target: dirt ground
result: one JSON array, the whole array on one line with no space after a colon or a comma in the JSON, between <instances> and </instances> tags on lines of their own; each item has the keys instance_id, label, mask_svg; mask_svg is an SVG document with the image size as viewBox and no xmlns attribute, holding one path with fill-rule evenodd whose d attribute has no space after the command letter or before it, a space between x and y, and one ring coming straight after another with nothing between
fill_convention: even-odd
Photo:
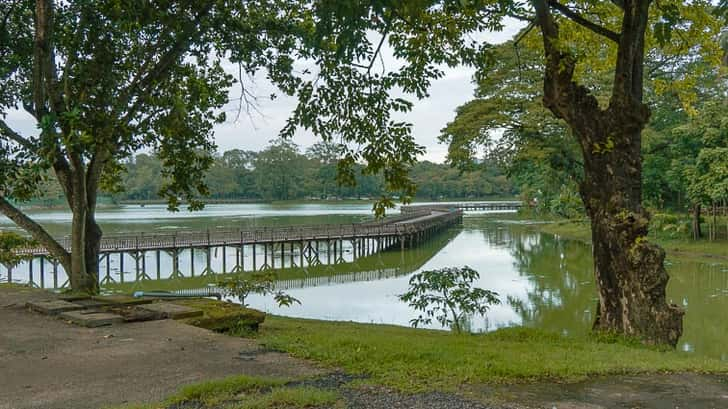
<instances>
[{"instance_id":1,"label":"dirt ground","mask_svg":"<svg viewBox=\"0 0 728 409\"><path fill-rule=\"evenodd\" d=\"M530 384L475 388L472 392L475 396L490 396L497 397L496 402L519 402L506 407L560 409L721 409L728 408L728 375L711 375L688 373L678 374L652 374L596 377L584 382L567 384L534 383Z\"/></svg>"},{"instance_id":2,"label":"dirt ground","mask_svg":"<svg viewBox=\"0 0 728 409\"><path fill-rule=\"evenodd\" d=\"M279 353L264 351L254 341L222 335L169 320L134 323L91 329L74 326L55 318L29 312L24 306L27 301L48 298L47 293L33 290L2 288L0 292L0 409L51 408L91 408L162 400L183 385L240 374L291 377L324 375L325 371L310 363ZM462 389L460 396L441 393L403 395L377 387L352 389L345 386L349 381L336 381L335 388L343 388L348 408L492 408L599 409L711 409L728 408L728 375L674 374L665 375L651 374L593 378L586 382L570 384L544 383L503 386L470 386Z\"/></svg>"},{"instance_id":3,"label":"dirt ground","mask_svg":"<svg viewBox=\"0 0 728 409\"><path fill-rule=\"evenodd\" d=\"M35 291L1 289L0 294L0 409L49 408L95 408L132 402L147 402L161 400L176 391L181 385L240 374L294 377L321 373L314 366L280 353L262 351L254 341L230 337L169 320L134 323L91 329L71 325L55 318L27 311L23 304L32 299L41 299L48 296Z\"/></svg>"}]
</instances>

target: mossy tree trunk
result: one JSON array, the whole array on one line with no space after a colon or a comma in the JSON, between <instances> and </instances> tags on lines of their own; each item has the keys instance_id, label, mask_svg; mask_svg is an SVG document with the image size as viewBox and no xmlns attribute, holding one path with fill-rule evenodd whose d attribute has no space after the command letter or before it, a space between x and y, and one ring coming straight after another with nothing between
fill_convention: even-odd
<instances>
[{"instance_id":1,"label":"mossy tree trunk","mask_svg":"<svg viewBox=\"0 0 728 409\"><path fill-rule=\"evenodd\" d=\"M551 12L552 2L534 1L538 24L542 30L546 61L544 84L544 105L558 117L565 121L580 144L584 159L584 179L580 186L580 193L591 222L595 273L599 299L595 330L614 332L642 339L646 343L675 345L682 332L682 310L666 302L665 290L669 278L664 267L664 250L647 242L649 215L642 205L641 171L641 133L649 118L649 110L643 102L644 37L650 2L645 0L619 2L624 11L621 34L599 27L587 27L619 45L611 99L608 107L602 108L587 88L575 82L573 76L576 61L573 55L560 47L559 29Z\"/></svg>"}]
</instances>

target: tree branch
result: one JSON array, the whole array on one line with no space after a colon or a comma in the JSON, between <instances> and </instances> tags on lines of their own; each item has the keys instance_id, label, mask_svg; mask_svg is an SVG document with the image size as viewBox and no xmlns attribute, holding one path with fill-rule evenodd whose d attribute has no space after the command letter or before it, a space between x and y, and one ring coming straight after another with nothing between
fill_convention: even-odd
<instances>
[{"instance_id":1,"label":"tree branch","mask_svg":"<svg viewBox=\"0 0 728 409\"><path fill-rule=\"evenodd\" d=\"M193 35L197 34L200 20L211 11L214 2L208 2L192 22L186 26L182 32L178 34L176 41L169 50L160 57L157 63L149 72L146 76L139 76L135 78L127 89L122 94L121 100L130 102L133 96L139 94L136 101L129 110L125 116L123 121L128 123L141 104L141 95L146 91L137 92L139 89L143 90L159 80L162 76L166 74L171 65L187 50L190 40Z\"/></svg>"},{"instance_id":2,"label":"tree branch","mask_svg":"<svg viewBox=\"0 0 728 409\"><path fill-rule=\"evenodd\" d=\"M35 149L33 143L29 140L25 138L10 128L4 121L0 120L0 135L6 138L15 142L20 145L24 148L30 150Z\"/></svg>"},{"instance_id":3,"label":"tree branch","mask_svg":"<svg viewBox=\"0 0 728 409\"><path fill-rule=\"evenodd\" d=\"M506 13L506 16L522 21L530 23L534 23L534 18L530 16L526 16L514 13Z\"/></svg>"},{"instance_id":4,"label":"tree branch","mask_svg":"<svg viewBox=\"0 0 728 409\"><path fill-rule=\"evenodd\" d=\"M382 47L385 41L390 29L390 24L387 24L387 26L382 34L382 37L379 42L375 52L372 56L369 66L367 68L367 74L369 74L376 60L376 58L380 53Z\"/></svg>"},{"instance_id":5,"label":"tree branch","mask_svg":"<svg viewBox=\"0 0 728 409\"><path fill-rule=\"evenodd\" d=\"M594 96L590 94L589 90L573 81L573 75L576 63L574 56L563 50L558 46L559 36L559 28L548 5L551 0L534 0L533 4L536 11L536 21L542 32L545 56L544 89L544 106L553 112L556 117L566 120L572 128L585 126L584 122L575 119L582 117L590 117L594 121L600 120L602 116L598 102ZM580 143L589 145L590 141L580 139ZM574 129L579 131L584 129Z\"/></svg>"},{"instance_id":6,"label":"tree branch","mask_svg":"<svg viewBox=\"0 0 728 409\"><path fill-rule=\"evenodd\" d=\"M67 269L70 265L70 253L55 239L40 225L14 206L4 197L0 195L0 211L17 225L22 228L27 232L38 242L42 245Z\"/></svg>"},{"instance_id":7,"label":"tree branch","mask_svg":"<svg viewBox=\"0 0 728 409\"><path fill-rule=\"evenodd\" d=\"M597 34L601 35L617 43L620 41L620 34L610 30L602 26L592 22L555 0L549 0L549 6L557 10L566 17L578 24Z\"/></svg>"},{"instance_id":8,"label":"tree branch","mask_svg":"<svg viewBox=\"0 0 728 409\"><path fill-rule=\"evenodd\" d=\"M611 2L621 9L624 10L624 1L622 0L611 0Z\"/></svg>"}]
</instances>

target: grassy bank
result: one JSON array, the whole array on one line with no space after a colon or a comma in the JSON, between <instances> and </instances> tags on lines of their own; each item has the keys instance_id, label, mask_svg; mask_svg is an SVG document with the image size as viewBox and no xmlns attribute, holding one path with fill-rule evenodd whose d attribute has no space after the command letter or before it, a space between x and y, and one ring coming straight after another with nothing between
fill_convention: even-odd
<instances>
[{"instance_id":1,"label":"grassy bank","mask_svg":"<svg viewBox=\"0 0 728 409\"><path fill-rule=\"evenodd\" d=\"M619 339L566 336L534 329L517 327L502 329L491 333L474 335L457 335L443 331L414 329L395 326L297 319L269 316L261 329L257 339L266 347L342 369L354 375L367 375L369 382L405 391L443 390L456 391L462 384L505 383L541 380L558 381L576 381L592 375L618 374L648 372L694 371L704 372L726 371L726 364L716 360L674 351L662 352Z\"/></svg>"},{"instance_id":2,"label":"grassy bank","mask_svg":"<svg viewBox=\"0 0 728 409\"><path fill-rule=\"evenodd\" d=\"M252 336L268 349L286 352L334 370L343 370L347 379L344 383L321 382L327 377L306 379L272 379L241 376L186 386L174 395L159 403L123 408L179 408L184 407L207 408L295 408L344 407L348 390L370 391L375 390L397 391L405 394L438 391L489 402L493 397L483 385L534 382L560 383L580 381L593 376L636 374L660 374L676 372L726 373L728 367L724 362L677 351L662 351L616 337L570 336L522 327L507 328L486 334L458 335L449 332L408 328L388 325L335 322L268 316L259 333Z\"/></svg>"},{"instance_id":3,"label":"grassy bank","mask_svg":"<svg viewBox=\"0 0 728 409\"><path fill-rule=\"evenodd\" d=\"M657 228L651 228L648 239L664 248L669 256L684 258L711 259L711 258L728 259L728 240L721 238L711 242L705 238L697 241L687 237L674 237L661 233ZM538 223L529 224L528 228L532 230L560 236L568 239L591 243L592 239L590 226L588 220L569 220L544 217L535 218L531 215L514 216L513 219L526 220L537 220Z\"/></svg>"}]
</instances>

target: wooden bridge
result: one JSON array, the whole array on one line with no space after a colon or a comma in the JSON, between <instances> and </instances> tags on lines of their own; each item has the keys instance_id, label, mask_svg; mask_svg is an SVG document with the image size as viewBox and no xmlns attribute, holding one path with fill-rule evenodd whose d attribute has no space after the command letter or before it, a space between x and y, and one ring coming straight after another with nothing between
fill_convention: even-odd
<instances>
[{"instance_id":1,"label":"wooden bridge","mask_svg":"<svg viewBox=\"0 0 728 409\"><path fill-rule=\"evenodd\" d=\"M435 233L460 222L465 210L518 210L523 204L517 201L493 201L432 204L402 206L400 215L376 221L354 224L328 224L308 226L270 227L249 229L218 229L206 231L120 235L106 235L101 241L99 264L100 281L102 285L168 278L197 277L211 274L266 270L279 268L306 267L354 262L359 258L387 250L413 247L428 239ZM15 267L5 266L4 273L0 268L0 282L24 282L42 288L62 288L68 285L67 276L58 262L42 247L21 248L18 253L30 258ZM70 250L70 240L62 237L60 244Z\"/></svg>"},{"instance_id":2,"label":"wooden bridge","mask_svg":"<svg viewBox=\"0 0 728 409\"><path fill-rule=\"evenodd\" d=\"M214 230L160 234L108 235L102 239L99 261L100 280L102 285L131 281L201 276L209 274L264 270L278 268L315 266L322 263L337 264L393 248L403 249L414 246L441 230L461 221L463 211L458 209L424 208L407 211L398 216L378 221L355 224L277 227L228 230ZM22 277L18 268L15 278L42 288L63 288L68 284L66 275L59 263L42 247L29 247L17 250L19 254L26 255L31 258L17 267L23 268ZM7 267L2 281L14 282L13 267ZM70 239L58 240L65 248L70 249ZM189 262L189 267L183 274L180 262Z\"/></svg>"},{"instance_id":3,"label":"wooden bridge","mask_svg":"<svg viewBox=\"0 0 728 409\"><path fill-rule=\"evenodd\" d=\"M485 201L483 202L467 202L445 203L418 204L400 207L402 213L413 213L420 212L424 210L441 211L457 210L470 211L507 211L518 210L523 206L523 202L519 201Z\"/></svg>"}]
</instances>

